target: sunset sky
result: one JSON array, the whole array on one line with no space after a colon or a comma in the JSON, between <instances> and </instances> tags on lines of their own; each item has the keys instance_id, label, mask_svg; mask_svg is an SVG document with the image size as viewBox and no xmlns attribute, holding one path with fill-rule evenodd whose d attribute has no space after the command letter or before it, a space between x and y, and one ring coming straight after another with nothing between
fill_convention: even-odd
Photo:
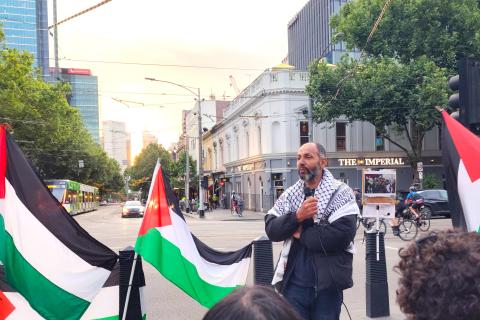
<instances>
[{"instance_id":1,"label":"sunset sky","mask_svg":"<svg viewBox=\"0 0 480 320\"><path fill-rule=\"evenodd\" d=\"M229 74L234 76L241 90L257 77L262 71L279 63L287 54L287 24L308 0L244 0L240 1L220 0L177 0L173 1L149 0L113 0L103 6L58 26L60 67L89 68L99 79L100 121L115 120L126 122L128 131L132 132L132 150L135 155L141 147L141 132L146 129L158 136L160 143L167 147L177 140L181 132L181 110L193 107L194 97L187 91L171 85L146 81L146 76L201 88L202 98L208 99L212 93L218 99L232 99L236 94L230 85ZM90 1L57 0L58 21L96 4L101 0ZM50 37L50 54L53 59L53 39ZM52 11L50 7L49 15L50 25L52 20ZM119 103L113 99L119 99L131 102Z\"/></svg>"}]
</instances>

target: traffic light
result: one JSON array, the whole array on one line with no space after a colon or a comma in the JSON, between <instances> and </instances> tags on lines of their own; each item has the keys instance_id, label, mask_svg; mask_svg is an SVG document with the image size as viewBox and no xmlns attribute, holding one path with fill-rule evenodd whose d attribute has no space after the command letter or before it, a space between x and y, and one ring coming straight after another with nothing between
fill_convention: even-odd
<instances>
[{"instance_id":1,"label":"traffic light","mask_svg":"<svg viewBox=\"0 0 480 320\"><path fill-rule=\"evenodd\" d=\"M220 186L223 187L225 183L222 179L219 183Z\"/></svg>"},{"instance_id":2,"label":"traffic light","mask_svg":"<svg viewBox=\"0 0 480 320\"><path fill-rule=\"evenodd\" d=\"M453 109L459 111L459 119L462 124L477 134L480 130L480 60L471 58L462 58L459 62L459 74L450 78L448 84L451 90L456 92L449 97L449 106Z\"/></svg>"}]
</instances>

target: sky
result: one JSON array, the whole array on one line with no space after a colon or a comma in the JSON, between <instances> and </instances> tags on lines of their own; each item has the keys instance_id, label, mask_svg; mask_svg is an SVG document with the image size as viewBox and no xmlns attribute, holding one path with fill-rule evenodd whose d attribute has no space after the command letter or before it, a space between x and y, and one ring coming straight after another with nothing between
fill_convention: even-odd
<instances>
[{"instance_id":1,"label":"sky","mask_svg":"<svg viewBox=\"0 0 480 320\"><path fill-rule=\"evenodd\" d=\"M143 130L150 131L159 138L159 142L168 148L181 135L181 115L183 109L191 109L195 103L194 96L182 88L158 82L146 81L145 76L178 83L189 87L200 88L202 98L209 99L212 94L219 100L232 100L236 94L230 83L229 76L233 75L241 91L263 71L278 64L286 57L288 51L287 24L309 0L167 0L113 0L96 9L73 19L58 26L59 56L60 68L88 68L98 77L99 87L100 121L113 120L125 122L132 137L132 155L138 154L141 148L141 138ZM102 0L57 0L57 16L59 21L96 4ZM53 58L53 39L50 37L50 58ZM49 26L53 23L51 6L49 12Z\"/></svg>"}]
</instances>

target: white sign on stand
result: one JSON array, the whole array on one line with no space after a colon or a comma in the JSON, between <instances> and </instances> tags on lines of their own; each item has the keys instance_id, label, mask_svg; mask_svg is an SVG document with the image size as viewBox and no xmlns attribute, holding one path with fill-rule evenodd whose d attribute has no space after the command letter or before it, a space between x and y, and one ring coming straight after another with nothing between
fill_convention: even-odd
<instances>
[{"instance_id":1,"label":"white sign on stand","mask_svg":"<svg viewBox=\"0 0 480 320\"><path fill-rule=\"evenodd\" d=\"M364 170L362 174L362 189L363 217L376 217L376 235L377 239L376 244L376 257L378 262L380 258L379 239L379 230L380 218L394 218L395 214L396 192L396 170L389 169L387 170Z\"/></svg>"}]
</instances>

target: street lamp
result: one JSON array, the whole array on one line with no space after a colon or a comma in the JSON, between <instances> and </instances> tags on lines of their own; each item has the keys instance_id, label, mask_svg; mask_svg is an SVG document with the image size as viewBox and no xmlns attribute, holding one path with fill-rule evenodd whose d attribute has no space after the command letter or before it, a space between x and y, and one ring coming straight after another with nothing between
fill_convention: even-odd
<instances>
[{"instance_id":1,"label":"street lamp","mask_svg":"<svg viewBox=\"0 0 480 320\"><path fill-rule=\"evenodd\" d=\"M309 98L307 118L308 116L308 138L309 142L313 142L313 116L312 112L313 104L313 100L311 96ZM323 59L325 55L328 51L332 45L342 40L344 36L344 32L339 32L334 35L331 40L323 50L318 60Z\"/></svg>"},{"instance_id":2,"label":"street lamp","mask_svg":"<svg viewBox=\"0 0 480 320\"><path fill-rule=\"evenodd\" d=\"M198 212L200 217L204 217L204 203L202 187L202 177L203 173L202 156L202 126L201 107L201 103L200 88L195 87L191 87L172 82L149 77L145 77L145 80L166 83L180 87L188 91L197 97L198 105L198 133L199 137L198 148L198 160L197 158L198 166L198 175L199 205ZM187 152L186 157L187 168L189 168L188 158L188 154ZM188 202L188 189L186 189L186 198ZM188 171L187 172L186 182L189 180Z\"/></svg>"}]
</instances>

